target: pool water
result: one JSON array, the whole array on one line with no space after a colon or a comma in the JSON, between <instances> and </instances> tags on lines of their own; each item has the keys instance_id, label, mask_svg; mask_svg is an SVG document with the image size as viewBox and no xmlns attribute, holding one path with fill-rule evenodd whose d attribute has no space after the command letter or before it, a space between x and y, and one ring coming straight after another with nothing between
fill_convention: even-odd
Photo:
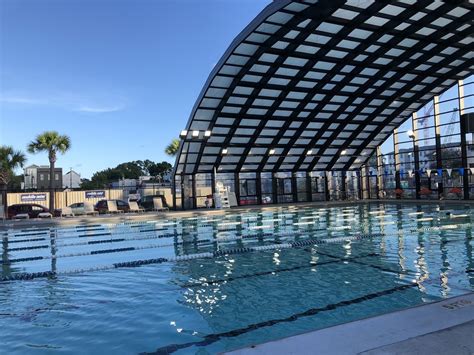
<instances>
[{"instance_id":1,"label":"pool water","mask_svg":"<svg viewBox=\"0 0 474 355\"><path fill-rule=\"evenodd\" d=\"M303 207L276 207L271 210L226 211L222 214L150 220L108 225L76 226L47 229L10 230L2 233L2 266L0 288L0 348L2 353L49 353L127 354L140 353L163 354L214 354L426 303L470 292L474 289L474 272L471 209L463 204L450 206L372 203L329 208Z\"/></svg>"}]
</instances>

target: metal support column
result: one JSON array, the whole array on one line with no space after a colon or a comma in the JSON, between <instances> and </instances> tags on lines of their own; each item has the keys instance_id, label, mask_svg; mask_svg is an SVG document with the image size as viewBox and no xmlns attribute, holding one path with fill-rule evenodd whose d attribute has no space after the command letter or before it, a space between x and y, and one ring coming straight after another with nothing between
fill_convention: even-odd
<instances>
[{"instance_id":1,"label":"metal support column","mask_svg":"<svg viewBox=\"0 0 474 355\"><path fill-rule=\"evenodd\" d=\"M274 174L273 172L271 176L272 182L272 189L273 203L276 204L278 203L278 198L277 187L278 189L277 183L277 179Z\"/></svg>"},{"instance_id":2,"label":"metal support column","mask_svg":"<svg viewBox=\"0 0 474 355\"><path fill-rule=\"evenodd\" d=\"M296 173L291 173L291 186L292 190L293 202L298 202L298 197L297 184L297 180Z\"/></svg>"},{"instance_id":3,"label":"metal support column","mask_svg":"<svg viewBox=\"0 0 474 355\"><path fill-rule=\"evenodd\" d=\"M395 188L397 189L401 189L401 185L400 166L399 147L398 146L398 129L395 129L393 135L393 143L394 155L395 175ZM400 198L400 196L396 194L396 198Z\"/></svg>"},{"instance_id":4,"label":"metal support column","mask_svg":"<svg viewBox=\"0 0 474 355\"><path fill-rule=\"evenodd\" d=\"M172 197L173 203L173 209L175 210L177 209L176 196L176 177L177 176L173 175L172 184L172 193L173 199Z\"/></svg>"},{"instance_id":5,"label":"metal support column","mask_svg":"<svg viewBox=\"0 0 474 355\"><path fill-rule=\"evenodd\" d=\"M436 165L437 171L442 168L442 163L441 142L441 130L440 123L441 125L440 115L440 111L439 96L435 96L433 99L434 116L435 132L436 154ZM442 197L443 193L442 175L441 178L441 186L438 185L438 199Z\"/></svg>"},{"instance_id":6,"label":"metal support column","mask_svg":"<svg viewBox=\"0 0 474 355\"><path fill-rule=\"evenodd\" d=\"M464 91L463 80L458 80L458 94L459 106L460 128L461 153L462 167L464 168L463 179L463 183L464 199L469 200L469 170L467 155L467 144L466 139L467 129L465 120L463 119L465 103L464 102Z\"/></svg>"},{"instance_id":7,"label":"metal support column","mask_svg":"<svg viewBox=\"0 0 474 355\"><path fill-rule=\"evenodd\" d=\"M308 202L312 202L312 185L311 180L312 178L310 173L308 172L306 172L306 186L307 200Z\"/></svg>"},{"instance_id":8,"label":"metal support column","mask_svg":"<svg viewBox=\"0 0 474 355\"><path fill-rule=\"evenodd\" d=\"M260 205L262 204L262 191L261 178L261 174L260 172L256 172L256 188L257 200L257 204Z\"/></svg>"},{"instance_id":9,"label":"metal support column","mask_svg":"<svg viewBox=\"0 0 474 355\"><path fill-rule=\"evenodd\" d=\"M342 198L343 200L347 200L347 195L346 178L346 171L341 171L341 186Z\"/></svg>"},{"instance_id":10,"label":"metal support column","mask_svg":"<svg viewBox=\"0 0 474 355\"><path fill-rule=\"evenodd\" d=\"M330 200L329 181L329 177L330 173L326 171L324 173L324 178L325 196L325 200L328 201Z\"/></svg>"},{"instance_id":11,"label":"metal support column","mask_svg":"<svg viewBox=\"0 0 474 355\"><path fill-rule=\"evenodd\" d=\"M197 191L196 184L196 180L195 175L190 175L192 180L192 192L193 198L192 200L193 204L193 208L196 209L197 207L197 197L196 193Z\"/></svg>"},{"instance_id":12,"label":"metal support column","mask_svg":"<svg viewBox=\"0 0 474 355\"><path fill-rule=\"evenodd\" d=\"M239 205L240 207L240 181L239 174L240 173L236 172L234 174L234 179L235 193L238 207Z\"/></svg>"},{"instance_id":13,"label":"metal support column","mask_svg":"<svg viewBox=\"0 0 474 355\"><path fill-rule=\"evenodd\" d=\"M357 178L358 190L358 196L359 200L362 200L363 198L363 193L362 176L362 168L360 168L356 173Z\"/></svg>"},{"instance_id":14,"label":"metal support column","mask_svg":"<svg viewBox=\"0 0 474 355\"><path fill-rule=\"evenodd\" d=\"M381 146L379 145L376 149L377 172L377 198L380 199L383 194L382 191L384 191L383 180L383 163L381 150Z\"/></svg>"},{"instance_id":15,"label":"metal support column","mask_svg":"<svg viewBox=\"0 0 474 355\"><path fill-rule=\"evenodd\" d=\"M212 202L214 205L213 207L215 207L214 196L215 196L216 192L216 169L214 168L211 173L211 186Z\"/></svg>"},{"instance_id":16,"label":"metal support column","mask_svg":"<svg viewBox=\"0 0 474 355\"><path fill-rule=\"evenodd\" d=\"M416 195L416 199L420 199L421 180L419 172L420 168L419 159L418 138L417 123L417 115L416 113L417 112L413 113L411 118L412 120L412 128L414 136L412 138L413 142L414 158L414 165L415 183Z\"/></svg>"}]
</instances>

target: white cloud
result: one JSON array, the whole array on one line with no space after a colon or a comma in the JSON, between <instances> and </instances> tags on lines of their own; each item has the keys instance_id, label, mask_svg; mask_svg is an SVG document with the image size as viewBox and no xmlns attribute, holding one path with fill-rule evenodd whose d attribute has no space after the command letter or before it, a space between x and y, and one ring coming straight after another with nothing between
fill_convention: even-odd
<instances>
[{"instance_id":1,"label":"white cloud","mask_svg":"<svg viewBox=\"0 0 474 355\"><path fill-rule=\"evenodd\" d=\"M123 110L126 107L124 98L93 98L75 94L67 94L63 93L46 95L45 96L25 94L23 93L4 93L0 95L0 103L15 105L32 105L53 106L67 110L88 113L100 113L115 112Z\"/></svg>"},{"instance_id":2,"label":"white cloud","mask_svg":"<svg viewBox=\"0 0 474 355\"><path fill-rule=\"evenodd\" d=\"M77 111L92 113L103 113L120 111L124 109L124 105L119 105L115 106L102 106L104 107L96 106L82 106L77 109Z\"/></svg>"}]
</instances>

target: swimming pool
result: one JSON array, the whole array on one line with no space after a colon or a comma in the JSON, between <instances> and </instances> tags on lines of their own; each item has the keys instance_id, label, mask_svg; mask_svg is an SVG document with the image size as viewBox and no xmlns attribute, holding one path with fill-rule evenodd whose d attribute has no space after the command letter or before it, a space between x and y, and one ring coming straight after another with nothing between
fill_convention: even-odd
<instances>
[{"instance_id":1,"label":"swimming pool","mask_svg":"<svg viewBox=\"0 0 474 355\"><path fill-rule=\"evenodd\" d=\"M113 224L2 231L2 270L0 288L0 347L4 353L36 353L77 352L95 354L111 353L200 354L222 352L463 294L474 290L474 272L471 209L461 204L448 206L374 203L325 208L307 206L279 207L269 210L228 211L218 215L201 215Z\"/></svg>"}]
</instances>

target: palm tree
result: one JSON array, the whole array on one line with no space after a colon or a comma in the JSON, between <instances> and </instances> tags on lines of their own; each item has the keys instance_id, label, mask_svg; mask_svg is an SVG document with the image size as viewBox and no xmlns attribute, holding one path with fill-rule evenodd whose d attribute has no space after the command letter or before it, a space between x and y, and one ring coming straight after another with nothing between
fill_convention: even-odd
<instances>
[{"instance_id":1,"label":"palm tree","mask_svg":"<svg viewBox=\"0 0 474 355\"><path fill-rule=\"evenodd\" d=\"M32 153L43 152L48 152L48 156L50 165L50 175L49 179L50 199L50 203L49 203L51 213L54 209L54 191L53 187L54 175L54 169L57 158L57 154L58 152L63 154L70 149L71 144L70 139L67 135L61 135L55 131L47 131L38 135L35 140L28 144L28 152Z\"/></svg>"},{"instance_id":2,"label":"palm tree","mask_svg":"<svg viewBox=\"0 0 474 355\"><path fill-rule=\"evenodd\" d=\"M180 141L181 140L174 138L171 142L165 149L165 153L168 155L173 157L177 155L179 149Z\"/></svg>"},{"instance_id":3,"label":"palm tree","mask_svg":"<svg viewBox=\"0 0 474 355\"><path fill-rule=\"evenodd\" d=\"M0 179L1 201L0 205L4 205L5 213L6 211L6 188L14 174L14 170L23 166L26 160L25 155L20 151L16 151L10 146L0 146Z\"/></svg>"},{"instance_id":4,"label":"palm tree","mask_svg":"<svg viewBox=\"0 0 474 355\"><path fill-rule=\"evenodd\" d=\"M13 171L17 168L23 167L26 160L25 154L20 151L16 151L10 146L0 146L0 184L5 186L9 184L13 175Z\"/></svg>"}]
</instances>

